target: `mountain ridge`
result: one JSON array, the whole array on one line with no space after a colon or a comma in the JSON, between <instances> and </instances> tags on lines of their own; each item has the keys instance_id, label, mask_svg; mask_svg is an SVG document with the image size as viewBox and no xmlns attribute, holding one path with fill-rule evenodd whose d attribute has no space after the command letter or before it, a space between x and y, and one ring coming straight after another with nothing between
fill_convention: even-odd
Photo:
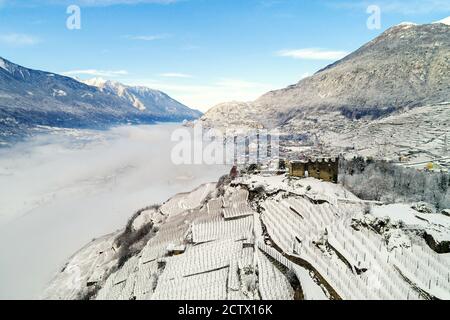
<instances>
[{"instance_id":1,"label":"mountain ridge","mask_svg":"<svg viewBox=\"0 0 450 320\"><path fill-rule=\"evenodd\" d=\"M203 114L199 111L191 109L171 98L168 95L161 91L152 89L144 86L130 86L116 81L108 80L101 78L92 78L81 82L99 88L102 92L119 96L122 99L132 104L136 108L141 111L145 111L146 110L157 116L171 115L176 116L177 114L188 115L192 117L199 117Z\"/></svg>"},{"instance_id":2,"label":"mountain ridge","mask_svg":"<svg viewBox=\"0 0 450 320\"><path fill-rule=\"evenodd\" d=\"M234 109L225 111L226 103L214 107L201 118L209 126L224 126L219 122L234 123L236 118L252 119L256 127L282 127L295 121L310 117L320 118L316 115L325 112L339 112L351 120L369 117L375 119L396 112L420 106L445 102L450 100L450 27L444 23L422 25L402 24L390 28L346 57L327 66L311 76L283 89L270 91L251 103L233 103Z\"/></svg>"},{"instance_id":3,"label":"mountain ridge","mask_svg":"<svg viewBox=\"0 0 450 320\"><path fill-rule=\"evenodd\" d=\"M125 124L151 124L158 121L167 122L176 122L186 120L194 120L202 114L185 106L164 94L160 93L163 98L158 101L154 100L152 104L147 107L136 108L132 101L116 94L112 91L105 92L98 88L81 82L71 78L54 73L30 69L19 65L0 57L0 143L18 140L31 134L33 128L37 126L44 126L68 128L106 128L112 125ZM164 104L173 109L170 113L164 111Z\"/></svg>"}]
</instances>

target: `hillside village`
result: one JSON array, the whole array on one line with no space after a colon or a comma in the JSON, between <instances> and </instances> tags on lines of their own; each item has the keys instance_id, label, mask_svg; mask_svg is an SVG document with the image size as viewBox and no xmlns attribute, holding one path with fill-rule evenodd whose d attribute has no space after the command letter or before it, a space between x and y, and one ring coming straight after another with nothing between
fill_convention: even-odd
<instances>
[{"instance_id":1,"label":"hillside village","mask_svg":"<svg viewBox=\"0 0 450 320\"><path fill-rule=\"evenodd\" d=\"M405 167L409 167L421 170L438 171L448 171L450 167L450 103L443 103L439 105L419 107L409 111L392 115L375 121L364 120L356 121L348 121L338 114L333 114L321 116L321 122L313 125L309 124L307 120L299 121L284 129L285 139L281 138L281 145L283 153L294 159L298 157L323 155L330 156L341 155L348 159L357 156L362 156L367 158L382 159L393 162ZM304 132L299 138L292 139L292 132Z\"/></svg>"},{"instance_id":2,"label":"hillside village","mask_svg":"<svg viewBox=\"0 0 450 320\"><path fill-rule=\"evenodd\" d=\"M425 203L390 203L362 200L332 178L328 167L317 167L319 163L332 164L328 161L310 162L317 172L305 170L308 162L287 163L277 160L264 167L243 166L214 183L206 184L188 193L176 195L161 206L152 206L137 212L130 220L125 229L95 240L72 257L50 285L44 297L54 299L104 299L139 300L143 299L234 300L283 300L398 299L403 300L450 299L450 218L448 210L439 211Z\"/></svg>"}]
</instances>

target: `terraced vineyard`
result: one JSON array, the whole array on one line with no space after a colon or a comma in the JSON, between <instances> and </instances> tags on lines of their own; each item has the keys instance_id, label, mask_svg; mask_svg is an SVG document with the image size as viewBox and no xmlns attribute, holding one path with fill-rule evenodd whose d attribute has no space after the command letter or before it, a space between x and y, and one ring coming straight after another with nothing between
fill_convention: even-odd
<instances>
[{"instance_id":1,"label":"terraced vineyard","mask_svg":"<svg viewBox=\"0 0 450 320\"><path fill-rule=\"evenodd\" d=\"M121 249L116 243L117 234L99 240L81 251L70 260L48 291L48 297L57 298L83 297L83 294L95 299L153 299L157 300L176 299L198 300L207 299L225 300L230 299L389 299L411 300L420 299L450 299L450 260L448 255L439 255L428 247L424 239L408 225L383 219L383 229L379 228L380 219L365 211L366 204L340 186L312 179L293 180L284 176L267 177L251 175L240 177L225 188L225 193L220 195L213 184L204 185L190 193L177 195L160 207L141 213L153 222L152 235L143 246L121 265L116 263ZM80 267L81 277L69 271ZM76 290L67 284L74 282L78 278ZM270 192L261 192L261 188Z\"/></svg>"}]
</instances>

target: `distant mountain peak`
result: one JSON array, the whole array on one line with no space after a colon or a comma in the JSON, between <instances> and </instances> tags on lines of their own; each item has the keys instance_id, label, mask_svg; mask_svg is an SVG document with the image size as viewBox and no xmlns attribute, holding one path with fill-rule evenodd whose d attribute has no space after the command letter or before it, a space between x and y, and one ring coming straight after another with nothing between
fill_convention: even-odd
<instances>
[{"instance_id":1,"label":"distant mountain peak","mask_svg":"<svg viewBox=\"0 0 450 320\"><path fill-rule=\"evenodd\" d=\"M111 89L119 92L123 92L127 86L119 82L107 79L105 79L101 77L97 77L90 79L80 81L88 85L96 87L102 90L107 89Z\"/></svg>"},{"instance_id":2,"label":"distant mountain peak","mask_svg":"<svg viewBox=\"0 0 450 320\"><path fill-rule=\"evenodd\" d=\"M174 116L181 115L185 115L189 118L196 118L202 115L200 112L190 109L177 101L173 99L163 92L142 86L131 86L115 81L98 77L83 81L85 84L99 88L104 93L117 96L128 103L132 105L137 109L141 111L147 111L157 115L170 115Z\"/></svg>"},{"instance_id":3,"label":"distant mountain peak","mask_svg":"<svg viewBox=\"0 0 450 320\"><path fill-rule=\"evenodd\" d=\"M86 80L80 80L86 84L97 87L102 87L110 80L107 80L101 77L96 77Z\"/></svg>"}]
</instances>

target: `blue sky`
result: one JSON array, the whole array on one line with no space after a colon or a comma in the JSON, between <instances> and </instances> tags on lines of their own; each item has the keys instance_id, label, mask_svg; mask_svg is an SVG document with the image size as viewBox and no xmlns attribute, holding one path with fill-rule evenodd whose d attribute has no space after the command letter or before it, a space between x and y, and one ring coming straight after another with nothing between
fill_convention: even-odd
<instances>
[{"instance_id":1,"label":"blue sky","mask_svg":"<svg viewBox=\"0 0 450 320\"><path fill-rule=\"evenodd\" d=\"M133 85L143 85L162 90L188 105L205 111L216 103L232 100L253 100L265 92L295 83L349 52L353 51L391 26L406 21L429 23L450 16L450 0L382 0L376 1L354 0L114 0L0 0L0 56L27 67L60 73L84 79L99 76ZM81 7L81 30L66 29L67 8L71 3ZM366 11L370 4L377 4L381 10L381 30L368 30L366 23L370 15Z\"/></svg>"}]
</instances>

